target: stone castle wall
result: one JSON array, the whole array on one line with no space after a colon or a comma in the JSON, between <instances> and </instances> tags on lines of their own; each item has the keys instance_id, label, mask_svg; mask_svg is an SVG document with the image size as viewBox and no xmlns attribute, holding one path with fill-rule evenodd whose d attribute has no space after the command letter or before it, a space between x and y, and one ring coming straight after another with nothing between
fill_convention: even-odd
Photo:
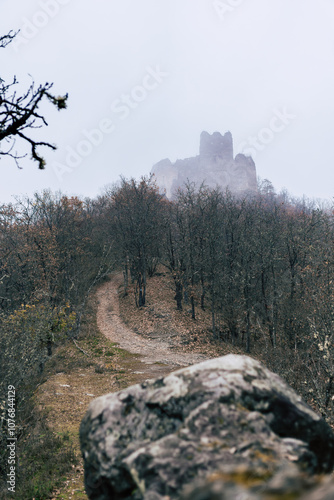
<instances>
[{"instance_id":1,"label":"stone castle wall","mask_svg":"<svg viewBox=\"0 0 334 500\"><path fill-rule=\"evenodd\" d=\"M222 135L218 132L214 132L211 136L208 132L202 132L200 139L200 149L199 155L188 159L178 160L173 164L169 159L162 160L153 166L151 173L155 176L158 186L165 192L167 197L171 200L178 189L183 187L187 181L194 182L198 188L202 183L211 188L219 187L224 191L227 187L233 194L240 195L244 195L248 193L253 193L257 191L256 167L252 158L239 153L234 159L233 150L233 140L230 131Z\"/></svg>"}]
</instances>

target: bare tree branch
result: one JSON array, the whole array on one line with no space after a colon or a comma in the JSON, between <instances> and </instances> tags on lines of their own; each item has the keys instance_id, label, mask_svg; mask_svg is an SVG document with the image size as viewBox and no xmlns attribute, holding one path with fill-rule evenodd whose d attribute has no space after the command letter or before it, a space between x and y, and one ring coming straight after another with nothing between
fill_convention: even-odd
<instances>
[{"instance_id":1,"label":"bare tree branch","mask_svg":"<svg viewBox=\"0 0 334 500\"><path fill-rule=\"evenodd\" d=\"M0 48L5 48L15 37L18 33L19 32L14 32L12 29L8 34L1 37L0 38Z\"/></svg>"},{"instance_id":2,"label":"bare tree branch","mask_svg":"<svg viewBox=\"0 0 334 500\"><path fill-rule=\"evenodd\" d=\"M0 146L3 141L8 144L6 150L0 148L0 156L8 156L14 159L18 167L19 165L19 160L26 156L26 154L22 155L12 152L18 136L24 143L28 144L31 152L31 158L38 163L39 169L45 169L45 161L39 152L39 147L46 147L55 151L56 145L43 141L37 141L27 135L26 129L34 129L49 125L46 120L39 112L38 109L42 101L48 100L59 110L66 109L67 105L68 94L61 96L54 96L50 91L54 84L46 83L40 86L36 89L33 81L24 94L18 95L15 87L19 84L15 76L9 85L0 77ZM10 31L7 35L0 37L0 48L6 47L15 37L17 33Z\"/></svg>"}]
</instances>

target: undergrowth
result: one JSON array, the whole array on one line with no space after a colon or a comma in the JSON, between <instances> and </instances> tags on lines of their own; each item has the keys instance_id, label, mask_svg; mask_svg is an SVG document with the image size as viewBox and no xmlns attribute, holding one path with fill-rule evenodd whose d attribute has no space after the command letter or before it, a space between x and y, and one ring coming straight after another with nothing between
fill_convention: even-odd
<instances>
[{"instance_id":1,"label":"undergrowth","mask_svg":"<svg viewBox=\"0 0 334 500\"><path fill-rule=\"evenodd\" d=\"M44 380L38 377L29 380L29 385L22 386L18 394L16 418L17 442L16 446L15 481L15 493L8 492L7 485L8 461L6 460L7 448L4 442L2 448L4 462L6 466L3 472L0 494L0 500L14 497L19 500L42 500L50 498L50 494L63 480L65 476L77 462L77 458L74 452L72 442L68 435L58 436L48 426L45 415L36 408L34 400L34 388Z\"/></svg>"},{"instance_id":2,"label":"undergrowth","mask_svg":"<svg viewBox=\"0 0 334 500\"><path fill-rule=\"evenodd\" d=\"M58 373L70 373L77 368L88 369L92 367L98 371L101 364L100 360L94 359L94 352L90 352L91 356L87 356L76 347L70 339L58 344L53 354L45 364L43 373L31 373L26 377L25 381L18 386L16 392L16 458L15 469L16 479L15 493L9 492L7 488L8 461L7 438L8 433L6 419L0 428L0 499L16 498L18 500L44 500L53 498L54 492L60 489L81 459L77 436L66 430L66 425L63 432L58 432L53 426L53 417L46 408L42 408L36 396L37 389ZM100 348L101 336L97 329L95 319L96 310L93 299L87 307L82 323L82 329L81 334L77 342L82 344L85 349L92 345L96 345L96 350ZM84 495L80 498L88 498Z\"/></svg>"}]
</instances>

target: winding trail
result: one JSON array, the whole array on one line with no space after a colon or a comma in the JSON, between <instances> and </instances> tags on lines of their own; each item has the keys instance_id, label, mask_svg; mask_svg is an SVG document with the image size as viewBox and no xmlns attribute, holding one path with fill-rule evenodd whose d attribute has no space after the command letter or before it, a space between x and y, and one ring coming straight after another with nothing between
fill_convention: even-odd
<instances>
[{"instance_id":1,"label":"winding trail","mask_svg":"<svg viewBox=\"0 0 334 500\"><path fill-rule=\"evenodd\" d=\"M152 378L166 374L178 368L194 364L208 359L206 355L186 353L178 349L170 342L156 338L152 339L147 337L142 336L127 328L127 327L120 318L118 290L122 282L122 277L116 274L111 280L100 286L97 292L98 305L97 316L97 324L100 331L111 341L117 344L118 347L130 353L138 355L137 359L137 363L132 362L134 373L141 374L143 378Z\"/></svg>"}]
</instances>

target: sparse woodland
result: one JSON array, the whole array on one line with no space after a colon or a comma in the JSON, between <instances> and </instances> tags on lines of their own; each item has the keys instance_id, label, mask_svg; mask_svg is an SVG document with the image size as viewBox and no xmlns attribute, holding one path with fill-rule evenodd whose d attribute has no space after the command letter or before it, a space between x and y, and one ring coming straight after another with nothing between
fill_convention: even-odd
<instances>
[{"instance_id":1,"label":"sparse woodland","mask_svg":"<svg viewBox=\"0 0 334 500\"><path fill-rule=\"evenodd\" d=\"M102 217L117 256L116 260L123 268L125 294L130 281L135 284L135 300L139 307L145 305L145 297L149 292L148 277L153 275L159 262L171 273L175 287L175 308L184 309L196 322L196 312L200 308L210 311L212 341L242 346L246 352L255 355L262 354L270 367L284 377L324 416L332 421L333 387L333 295L334 289L333 232L333 215L331 209L318 207L312 202L291 200L286 193L277 195L268 181L263 182L256 197L240 200L228 193L202 188L196 192L191 184L179 193L175 201L170 202L160 195L152 180L128 181L123 179L120 187L111 190L97 202L105 207L106 220Z\"/></svg>"},{"instance_id":2,"label":"sparse woodland","mask_svg":"<svg viewBox=\"0 0 334 500\"><path fill-rule=\"evenodd\" d=\"M0 351L1 409L3 413L6 387L11 384L16 386L18 395L18 417L33 389L27 389L27 381L43 371L46 361L51 358L57 345L79 338L81 320L89 293L113 270L123 271L125 293L134 290L133 298L138 308L144 307L150 292L150 279L162 266L173 279L175 307L195 323L199 310L206 310L209 320L207 327L214 345L231 344L264 361L268 367L282 376L321 414L332 424L334 391L333 360L334 307L333 213L329 208L320 208L311 202L291 200L286 194L276 195L269 183L263 183L257 195L247 199L236 199L230 194L202 187L198 192L190 184L171 202L160 194L152 178L137 181L124 179L95 200L72 198L47 191L0 207ZM19 422L19 433L24 437L25 422ZM2 421L1 438L3 445L5 425ZM0 464L4 473L4 454Z\"/></svg>"},{"instance_id":3,"label":"sparse woodland","mask_svg":"<svg viewBox=\"0 0 334 500\"><path fill-rule=\"evenodd\" d=\"M32 398L38 378L43 373L45 362L52 357L54 346L63 342L76 339L80 328L81 320L89 293L96 283L114 266L110 259L110 253L104 242L93 214L91 202L45 192L40 195L36 194L32 199L22 199L13 204L0 206L0 357L1 418L5 416L7 386L11 385L16 387L16 426L19 442L25 443L31 430L31 422L36 416L31 407ZM0 463L1 475L5 474L6 446L6 421L1 419L0 436Z\"/></svg>"}]
</instances>

